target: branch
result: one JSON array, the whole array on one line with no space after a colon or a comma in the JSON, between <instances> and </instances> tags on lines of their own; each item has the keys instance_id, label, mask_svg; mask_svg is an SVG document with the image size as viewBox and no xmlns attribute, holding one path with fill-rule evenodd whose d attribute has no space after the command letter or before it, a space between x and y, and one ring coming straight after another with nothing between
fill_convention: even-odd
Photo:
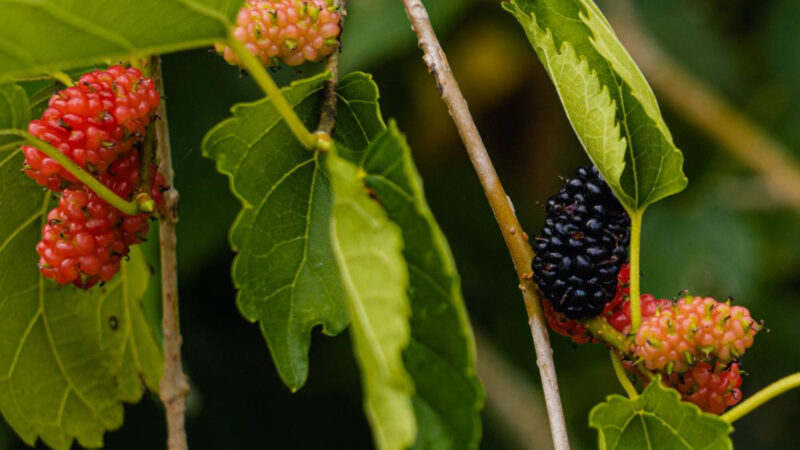
<instances>
[{"instance_id":1,"label":"branch","mask_svg":"<svg viewBox=\"0 0 800 450\"><path fill-rule=\"evenodd\" d=\"M189 389L187 378L182 369L181 352L182 338L180 334L178 293L177 286L176 235L178 193L174 186L174 173L172 165L165 101L161 100L158 110L160 119L156 121L157 154L160 165L160 171L171 188L164 193L164 205L160 212L159 223L161 266L162 274L162 301L163 313L162 324L164 339L164 355L165 359L164 372L160 384L160 398L165 407L168 430L168 450L187 450L187 443L185 429L185 404ZM155 55L152 59L152 67L159 94L164 99L163 76L159 57Z\"/></svg>"},{"instance_id":2,"label":"branch","mask_svg":"<svg viewBox=\"0 0 800 450\"><path fill-rule=\"evenodd\" d=\"M510 200L506 194L477 129L465 100L433 29L426 10L420 0L403 0L406 12L419 41L419 46L424 54L423 59L432 75L454 121L498 223L516 269L528 315L530 328L534 343L550 424L555 450L569 450L569 445L549 338L540 302L534 285L529 275L533 253L531 246L517 219Z\"/></svg>"},{"instance_id":3,"label":"branch","mask_svg":"<svg viewBox=\"0 0 800 450\"><path fill-rule=\"evenodd\" d=\"M687 71L665 54L641 26L629 1L620 0L609 4L609 18L621 39L662 99L677 111L689 122L715 140L720 147L746 166L763 175L772 197L800 210L800 164L791 156L791 152L748 118L707 85Z\"/></svg>"},{"instance_id":4,"label":"branch","mask_svg":"<svg viewBox=\"0 0 800 450\"><path fill-rule=\"evenodd\" d=\"M341 50L341 40L338 48L329 55L326 61L326 71L331 73L330 79L325 83L324 92L324 99L319 123L317 130L328 135L332 133L336 123L337 105L337 98L336 89L339 79L339 57ZM340 27L341 29L340 36L343 36L344 22L346 14L345 4L345 0L334 0L334 4L340 15L341 19Z\"/></svg>"}]
</instances>

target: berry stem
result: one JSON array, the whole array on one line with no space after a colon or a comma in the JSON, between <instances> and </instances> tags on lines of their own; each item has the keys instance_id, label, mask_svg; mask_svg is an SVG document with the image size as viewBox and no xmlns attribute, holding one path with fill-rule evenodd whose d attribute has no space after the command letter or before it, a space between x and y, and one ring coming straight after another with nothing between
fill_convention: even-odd
<instances>
[{"instance_id":1,"label":"berry stem","mask_svg":"<svg viewBox=\"0 0 800 450\"><path fill-rule=\"evenodd\" d=\"M63 72L59 71L51 73L51 77L58 81L67 87L69 87L74 86L74 82L71 78L70 76Z\"/></svg>"},{"instance_id":2,"label":"berry stem","mask_svg":"<svg viewBox=\"0 0 800 450\"><path fill-rule=\"evenodd\" d=\"M631 352L631 343L624 334L620 332L608 323L608 321L600 317L579 320L581 324L586 327L593 336L612 346L616 350L623 354L627 354Z\"/></svg>"},{"instance_id":3,"label":"berry stem","mask_svg":"<svg viewBox=\"0 0 800 450\"><path fill-rule=\"evenodd\" d=\"M270 99L277 110L295 136L305 148L312 149L316 147L317 139L306 127L283 95L280 89L257 58L249 52L241 42L231 35L225 43L234 51L244 67L248 70L253 78L259 86Z\"/></svg>"},{"instance_id":4,"label":"berry stem","mask_svg":"<svg viewBox=\"0 0 800 450\"><path fill-rule=\"evenodd\" d=\"M750 397L735 407L720 416L724 420L731 424L760 406L772 399L792 389L800 387L800 371L776 381L771 384Z\"/></svg>"},{"instance_id":5,"label":"berry stem","mask_svg":"<svg viewBox=\"0 0 800 450\"><path fill-rule=\"evenodd\" d=\"M641 237L642 219L644 210L638 210L629 214L631 219L630 267L630 291L631 317L631 322L632 332L636 332L641 325L642 320L641 315L640 288L640 255Z\"/></svg>"},{"instance_id":6,"label":"berry stem","mask_svg":"<svg viewBox=\"0 0 800 450\"><path fill-rule=\"evenodd\" d=\"M137 201L142 196L146 196L145 201L149 200L152 204L151 190L152 184L151 168L155 159L154 154L156 143L156 134L154 122L149 124L147 128L144 141L142 146L140 162L140 177L136 195Z\"/></svg>"},{"instance_id":7,"label":"berry stem","mask_svg":"<svg viewBox=\"0 0 800 450\"><path fill-rule=\"evenodd\" d=\"M530 268L534 253L526 235L520 225L510 200L506 193L488 154L467 104L434 31L427 12L421 0L403 0L405 9L424 55L423 59L434 79L461 137L498 224L511 256L519 279L519 287L522 292L535 349L548 415L553 443L555 450L569 450L569 444L547 326L539 297L530 275Z\"/></svg>"},{"instance_id":8,"label":"berry stem","mask_svg":"<svg viewBox=\"0 0 800 450\"><path fill-rule=\"evenodd\" d=\"M160 163L160 171L165 178L166 184L173 187L164 193L164 205L159 215L160 252L162 283L162 327L164 338L163 346L164 356L164 370L160 385L160 398L165 407L168 430L168 450L187 450L185 426L185 414L186 400L190 387L182 368L181 351L182 338L180 333L179 308L177 281L176 234L178 193L174 187L174 174L172 163L165 102L161 101L158 110L159 119L155 123L157 156ZM150 60L159 96L164 97L163 75L159 56L155 56Z\"/></svg>"},{"instance_id":9,"label":"berry stem","mask_svg":"<svg viewBox=\"0 0 800 450\"><path fill-rule=\"evenodd\" d=\"M638 393L628 377L626 372L618 356L613 350L609 352L613 368L618 380L630 399L634 400L638 397Z\"/></svg>"},{"instance_id":10,"label":"berry stem","mask_svg":"<svg viewBox=\"0 0 800 450\"><path fill-rule=\"evenodd\" d=\"M135 201L126 201L105 186L96 178L87 172L75 163L67 156L57 149L48 143L33 136L26 131L13 129L0 130L0 136L18 136L41 151L54 160L109 204L121 212L127 215L136 215L139 211L139 207Z\"/></svg>"}]
</instances>

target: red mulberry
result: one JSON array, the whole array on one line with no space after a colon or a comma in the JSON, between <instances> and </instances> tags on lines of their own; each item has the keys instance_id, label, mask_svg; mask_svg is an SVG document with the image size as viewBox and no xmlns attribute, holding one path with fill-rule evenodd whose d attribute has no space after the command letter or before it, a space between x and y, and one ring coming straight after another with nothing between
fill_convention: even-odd
<instances>
[{"instance_id":1,"label":"red mulberry","mask_svg":"<svg viewBox=\"0 0 800 450\"><path fill-rule=\"evenodd\" d=\"M140 70L116 65L104 70L91 72L82 76L76 85L55 93L49 101L49 105L40 118L32 121L27 128L32 135L49 143L86 170L99 176L119 157L129 152L135 143L141 139L160 100L152 79L142 77ZM22 147L25 158L24 172L40 184L58 192L66 188L74 189L80 186L78 180L55 161L35 147L26 145Z\"/></svg>"}]
</instances>

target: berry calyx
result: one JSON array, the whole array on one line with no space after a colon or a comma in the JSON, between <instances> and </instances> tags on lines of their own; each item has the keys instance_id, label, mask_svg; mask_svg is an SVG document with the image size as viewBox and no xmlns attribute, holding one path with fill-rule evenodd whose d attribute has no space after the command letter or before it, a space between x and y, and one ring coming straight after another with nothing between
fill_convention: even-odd
<instances>
[{"instance_id":1,"label":"berry calyx","mask_svg":"<svg viewBox=\"0 0 800 450\"><path fill-rule=\"evenodd\" d=\"M536 255L532 263L534 278L544 297L550 300L554 309L571 319L594 317L600 314L617 293L617 278L622 266L627 259L627 248L630 237L630 219L596 168L591 165L579 168L575 177L568 180L558 193L547 201L545 225L536 240Z\"/></svg>"},{"instance_id":2,"label":"berry calyx","mask_svg":"<svg viewBox=\"0 0 800 450\"><path fill-rule=\"evenodd\" d=\"M278 65L279 60L290 66L298 66L307 61L318 61L338 49L341 17L331 0L247 0L246 4L239 11L233 35L239 41L266 66ZM218 44L216 48L229 64L236 65L241 63L232 48Z\"/></svg>"},{"instance_id":3,"label":"berry calyx","mask_svg":"<svg viewBox=\"0 0 800 450\"><path fill-rule=\"evenodd\" d=\"M754 336L761 327L752 318L746 308L717 301L709 297L693 297L687 295L670 308L661 309L643 322L635 337L634 351L644 362L647 368L655 371L684 373L698 361L715 361L727 363L742 356L747 348L753 344Z\"/></svg>"},{"instance_id":4,"label":"berry calyx","mask_svg":"<svg viewBox=\"0 0 800 450\"><path fill-rule=\"evenodd\" d=\"M39 119L33 120L27 130L34 136L47 142L67 156L82 168L100 177L116 159L129 152L142 137L160 101L153 80L143 77L138 69L114 65L105 70L94 71L83 75L75 85L55 93L50 99L48 107ZM54 160L33 146L25 145L22 149L25 159L24 172L39 184L57 192L67 188L75 189L81 186L80 182Z\"/></svg>"}]
</instances>

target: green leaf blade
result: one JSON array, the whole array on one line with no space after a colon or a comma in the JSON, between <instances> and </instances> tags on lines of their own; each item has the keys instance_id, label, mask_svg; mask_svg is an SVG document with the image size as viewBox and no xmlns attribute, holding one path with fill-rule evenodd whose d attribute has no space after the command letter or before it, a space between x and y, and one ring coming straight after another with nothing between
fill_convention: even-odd
<instances>
[{"instance_id":1,"label":"green leaf blade","mask_svg":"<svg viewBox=\"0 0 800 450\"><path fill-rule=\"evenodd\" d=\"M400 228L391 221L377 202L369 197L363 183L361 174L356 166L333 154L328 157L327 167L333 184L334 201L331 219L331 240L347 294L355 353L361 369L365 408L377 449L402 450L413 444L416 437L416 424L411 399L414 387L403 365L402 351L408 344L410 337L408 287L408 271L402 254L403 242Z\"/></svg>"},{"instance_id":2,"label":"green leaf blade","mask_svg":"<svg viewBox=\"0 0 800 450\"><path fill-rule=\"evenodd\" d=\"M606 402L596 405L590 413L590 426L598 430L599 448L605 450L619 450L647 448L678 449L728 450L733 448L729 435L734 430L730 424L715 415L704 413L695 405L681 401L678 392L673 389L664 387L660 382L650 384L640 396L635 399L630 399L617 395L609 395Z\"/></svg>"},{"instance_id":3,"label":"green leaf blade","mask_svg":"<svg viewBox=\"0 0 800 450\"><path fill-rule=\"evenodd\" d=\"M340 277L329 243L328 218L331 206L330 187L317 154L307 150L295 139L269 99L233 107L234 117L223 122L209 132L203 142L204 155L216 160L218 170L229 177L232 192L242 201L244 207L230 231L231 244L237 255L234 261L233 275L240 312L250 321L259 321L261 329L283 381L292 391L302 387L307 377L311 329L320 324L327 335L336 335L347 326L348 318ZM319 100L326 75L320 75L293 84L282 92L309 127L319 117Z\"/></svg>"},{"instance_id":4,"label":"green leaf blade","mask_svg":"<svg viewBox=\"0 0 800 450\"><path fill-rule=\"evenodd\" d=\"M649 85L592 0L516 0L503 6L520 22L561 97L566 113L587 153L623 204L631 212L645 209L648 205L684 189L688 182L682 171L683 156L675 146Z\"/></svg>"},{"instance_id":5,"label":"green leaf blade","mask_svg":"<svg viewBox=\"0 0 800 450\"><path fill-rule=\"evenodd\" d=\"M236 13L243 2L231 0L177 0L166 2L147 0L108 3L98 0L83 1L73 0L29 1L1 0L0 5L3 13L0 17L0 80L37 75L101 62L105 60L116 60L205 46L224 39Z\"/></svg>"}]
</instances>

